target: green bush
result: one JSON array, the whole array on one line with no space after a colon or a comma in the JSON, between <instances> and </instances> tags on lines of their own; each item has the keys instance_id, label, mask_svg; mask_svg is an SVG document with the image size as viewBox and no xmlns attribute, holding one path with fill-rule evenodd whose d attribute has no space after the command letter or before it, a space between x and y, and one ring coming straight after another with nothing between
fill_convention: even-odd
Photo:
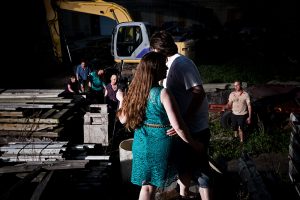
<instances>
[{"instance_id":1,"label":"green bush","mask_svg":"<svg viewBox=\"0 0 300 200\"><path fill-rule=\"evenodd\" d=\"M265 83L272 80L285 81L300 81L300 68L293 66L277 66L273 64L259 63L252 63L240 62L233 62L217 65L203 65L199 64L197 65L204 83L223 83L232 82L235 80L240 80L252 84L260 84Z\"/></svg>"}]
</instances>

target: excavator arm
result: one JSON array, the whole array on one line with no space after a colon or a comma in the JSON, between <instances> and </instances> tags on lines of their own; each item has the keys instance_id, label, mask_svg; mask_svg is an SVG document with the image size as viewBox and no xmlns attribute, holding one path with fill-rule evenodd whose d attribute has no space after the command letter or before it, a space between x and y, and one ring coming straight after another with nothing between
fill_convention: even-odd
<instances>
[{"instance_id":1,"label":"excavator arm","mask_svg":"<svg viewBox=\"0 0 300 200\"><path fill-rule=\"evenodd\" d=\"M117 4L111 2L107 2L100 0L88 2L89 1L81 1L83 2L77 1L61 1L63 0L58 1L56 0L56 4L60 9L78 12L97 15L104 16L112 19L117 21L117 23L128 22L132 21L132 19L130 15L127 10L123 7Z\"/></svg>"},{"instance_id":2,"label":"excavator arm","mask_svg":"<svg viewBox=\"0 0 300 200\"><path fill-rule=\"evenodd\" d=\"M44 3L46 11L46 15L52 41L53 45L54 54L58 61L58 62L62 62L62 51L60 34L58 16L58 11L59 9L63 10L67 10L77 12L96 15L103 16L116 20L117 23L127 22L131 22L132 20L131 16L125 8L117 4L100 0L92 1L79 1L57 0L44 0Z\"/></svg>"}]
</instances>

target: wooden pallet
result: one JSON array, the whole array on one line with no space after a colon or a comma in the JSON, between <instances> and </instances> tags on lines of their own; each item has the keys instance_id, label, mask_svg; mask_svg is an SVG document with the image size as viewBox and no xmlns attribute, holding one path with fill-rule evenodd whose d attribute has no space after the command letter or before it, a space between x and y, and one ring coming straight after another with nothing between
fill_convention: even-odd
<instances>
[{"instance_id":1,"label":"wooden pallet","mask_svg":"<svg viewBox=\"0 0 300 200\"><path fill-rule=\"evenodd\" d=\"M36 109L32 110L27 108L17 112L15 111L0 111L0 136L8 135L21 136L27 135L36 136L41 135L45 137L49 132L49 137L57 137L60 132L63 131L63 127L62 123L68 118L72 117L73 104L69 104L63 107L47 109Z\"/></svg>"},{"instance_id":2,"label":"wooden pallet","mask_svg":"<svg viewBox=\"0 0 300 200\"><path fill-rule=\"evenodd\" d=\"M24 137L46 137L51 138L58 137L63 131L63 124L65 120L72 118L76 105L72 103L72 99L63 99L62 97L58 97L58 94L62 92L62 90L5 90L0 93L0 137L4 137L11 136L15 137L19 136Z\"/></svg>"}]
</instances>

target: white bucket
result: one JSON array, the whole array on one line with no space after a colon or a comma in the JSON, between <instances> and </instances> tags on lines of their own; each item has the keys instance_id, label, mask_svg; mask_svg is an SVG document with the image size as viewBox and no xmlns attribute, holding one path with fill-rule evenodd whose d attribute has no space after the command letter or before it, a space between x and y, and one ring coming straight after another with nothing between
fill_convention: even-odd
<instances>
[{"instance_id":1,"label":"white bucket","mask_svg":"<svg viewBox=\"0 0 300 200\"><path fill-rule=\"evenodd\" d=\"M130 182L131 177L132 161L132 148L133 138L129 138L131 139L124 140L120 143L119 148L120 167L122 179L123 182Z\"/></svg>"}]
</instances>

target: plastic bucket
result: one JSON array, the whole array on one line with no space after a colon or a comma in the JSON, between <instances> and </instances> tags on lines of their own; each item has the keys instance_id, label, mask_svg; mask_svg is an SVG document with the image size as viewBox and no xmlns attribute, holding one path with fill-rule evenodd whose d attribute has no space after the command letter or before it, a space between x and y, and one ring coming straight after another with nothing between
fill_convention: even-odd
<instances>
[{"instance_id":1,"label":"plastic bucket","mask_svg":"<svg viewBox=\"0 0 300 200\"><path fill-rule=\"evenodd\" d=\"M125 182L129 182L131 177L132 161L132 148L133 138L131 138L122 141L119 146L119 150L120 166L122 181Z\"/></svg>"}]
</instances>

